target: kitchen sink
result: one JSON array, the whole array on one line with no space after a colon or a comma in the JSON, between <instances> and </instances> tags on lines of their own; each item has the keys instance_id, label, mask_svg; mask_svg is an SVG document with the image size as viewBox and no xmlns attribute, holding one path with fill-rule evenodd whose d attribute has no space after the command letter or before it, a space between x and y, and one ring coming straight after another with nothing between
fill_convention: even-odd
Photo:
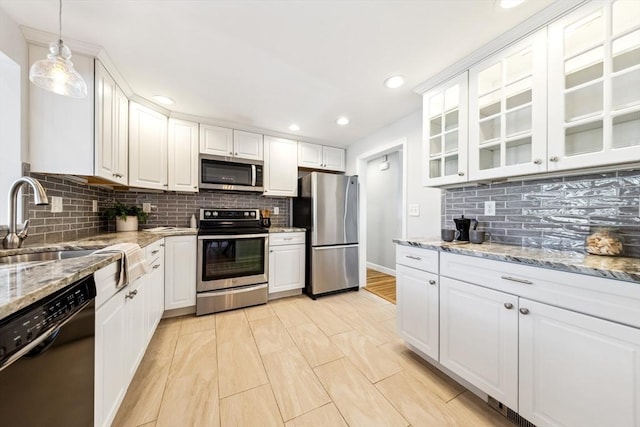
<instances>
[{"instance_id":1,"label":"kitchen sink","mask_svg":"<svg viewBox=\"0 0 640 427\"><path fill-rule=\"evenodd\" d=\"M39 252L20 254L0 257L0 265L9 265L21 263L43 262L80 257L92 254L96 249L90 249L88 250L67 250L55 251Z\"/></svg>"}]
</instances>

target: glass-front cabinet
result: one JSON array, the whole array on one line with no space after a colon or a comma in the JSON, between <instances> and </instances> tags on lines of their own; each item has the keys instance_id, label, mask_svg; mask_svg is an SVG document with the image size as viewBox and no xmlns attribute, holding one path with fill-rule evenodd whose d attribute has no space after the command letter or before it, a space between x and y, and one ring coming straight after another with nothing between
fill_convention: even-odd
<instances>
[{"instance_id":1,"label":"glass-front cabinet","mask_svg":"<svg viewBox=\"0 0 640 427\"><path fill-rule=\"evenodd\" d=\"M549 171L636 161L640 160L640 0L618 0L611 2L595 2L579 9L575 12L549 26L549 138L548 149Z\"/></svg>"},{"instance_id":2,"label":"glass-front cabinet","mask_svg":"<svg viewBox=\"0 0 640 427\"><path fill-rule=\"evenodd\" d=\"M469 177L470 181L543 172L546 171L546 154L547 132L546 124L547 104L546 29L538 32L469 69Z\"/></svg>"},{"instance_id":3,"label":"glass-front cabinet","mask_svg":"<svg viewBox=\"0 0 640 427\"><path fill-rule=\"evenodd\" d=\"M443 85L423 94L423 186L438 186L458 183L467 181L467 125L468 73L466 72L448 81Z\"/></svg>"}]
</instances>

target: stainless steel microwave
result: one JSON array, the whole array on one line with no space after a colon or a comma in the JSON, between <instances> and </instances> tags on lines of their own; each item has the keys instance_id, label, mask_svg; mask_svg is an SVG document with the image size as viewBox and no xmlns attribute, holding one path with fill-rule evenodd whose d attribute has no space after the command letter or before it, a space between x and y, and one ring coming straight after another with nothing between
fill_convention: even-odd
<instances>
[{"instance_id":1,"label":"stainless steel microwave","mask_svg":"<svg viewBox=\"0 0 640 427\"><path fill-rule=\"evenodd\" d=\"M252 163L246 160L234 161L224 158L213 156L208 156L200 155L200 170L199 189L212 189L234 191L263 192L263 165L258 162Z\"/></svg>"}]
</instances>

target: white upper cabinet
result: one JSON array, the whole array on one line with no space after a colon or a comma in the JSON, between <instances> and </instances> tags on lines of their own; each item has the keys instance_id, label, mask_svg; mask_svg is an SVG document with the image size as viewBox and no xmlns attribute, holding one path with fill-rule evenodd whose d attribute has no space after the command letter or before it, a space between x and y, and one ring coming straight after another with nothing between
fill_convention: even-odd
<instances>
[{"instance_id":1,"label":"white upper cabinet","mask_svg":"<svg viewBox=\"0 0 640 427\"><path fill-rule=\"evenodd\" d=\"M297 196L297 173L298 159L297 161L298 147L296 141L268 136L264 136L264 141L264 195L269 196L280 196L293 197Z\"/></svg>"},{"instance_id":2,"label":"white upper cabinet","mask_svg":"<svg viewBox=\"0 0 640 427\"><path fill-rule=\"evenodd\" d=\"M199 130L198 123L170 118L168 122L168 189L171 191L194 192L198 192L198 156L199 146L198 142Z\"/></svg>"},{"instance_id":3,"label":"white upper cabinet","mask_svg":"<svg viewBox=\"0 0 640 427\"><path fill-rule=\"evenodd\" d=\"M345 170L345 150L340 148L319 145L310 143L298 142L298 166L306 168L330 170L344 172Z\"/></svg>"},{"instance_id":4,"label":"white upper cabinet","mask_svg":"<svg viewBox=\"0 0 640 427\"><path fill-rule=\"evenodd\" d=\"M244 131L233 130L233 156L239 158L255 160L263 160L264 156L263 151L263 135Z\"/></svg>"},{"instance_id":5,"label":"white upper cabinet","mask_svg":"<svg viewBox=\"0 0 640 427\"><path fill-rule=\"evenodd\" d=\"M200 153L213 155L224 156L228 157L233 155L233 130L226 128L204 124L200 124Z\"/></svg>"},{"instance_id":6,"label":"white upper cabinet","mask_svg":"<svg viewBox=\"0 0 640 427\"><path fill-rule=\"evenodd\" d=\"M549 149L549 171L637 161L640 160L640 1L619 0L612 2L593 2L549 26Z\"/></svg>"},{"instance_id":7,"label":"white upper cabinet","mask_svg":"<svg viewBox=\"0 0 640 427\"><path fill-rule=\"evenodd\" d=\"M468 181L467 164L468 137L467 132L468 108L468 73L466 72L441 86L430 91L423 96L423 185L428 186L445 185Z\"/></svg>"},{"instance_id":8,"label":"white upper cabinet","mask_svg":"<svg viewBox=\"0 0 640 427\"><path fill-rule=\"evenodd\" d=\"M128 99L101 63L96 59L95 64L95 175L123 185L128 185Z\"/></svg>"},{"instance_id":9,"label":"white upper cabinet","mask_svg":"<svg viewBox=\"0 0 640 427\"><path fill-rule=\"evenodd\" d=\"M234 130L226 128L205 124L200 124L200 153L203 154L254 160L263 160L263 135L254 133Z\"/></svg>"},{"instance_id":10,"label":"white upper cabinet","mask_svg":"<svg viewBox=\"0 0 640 427\"><path fill-rule=\"evenodd\" d=\"M168 118L160 113L134 102L130 102L129 117L129 157L130 175L129 186L136 187L163 190L168 190L167 171L167 138Z\"/></svg>"},{"instance_id":11,"label":"white upper cabinet","mask_svg":"<svg viewBox=\"0 0 640 427\"><path fill-rule=\"evenodd\" d=\"M543 172L546 171L547 119L547 105L546 28L474 66L469 71L469 180L476 180Z\"/></svg>"}]
</instances>

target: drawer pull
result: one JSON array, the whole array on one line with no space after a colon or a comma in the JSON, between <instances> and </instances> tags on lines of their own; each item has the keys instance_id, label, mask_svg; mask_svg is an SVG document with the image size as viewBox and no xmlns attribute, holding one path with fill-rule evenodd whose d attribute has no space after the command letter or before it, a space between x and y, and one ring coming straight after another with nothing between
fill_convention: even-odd
<instances>
[{"instance_id":1,"label":"drawer pull","mask_svg":"<svg viewBox=\"0 0 640 427\"><path fill-rule=\"evenodd\" d=\"M516 278L509 276L501 276L502 279L516 282L526 284L532 285L534 283L530 281L529 280Z\"/></svg>"},{"instance_id":2,"label":"drawer pull","mask_svg":"<svg viewBox=\"0 0 640 427\"><path fill-rule=\"evenodd\" d=\"M160 265L158 264L155 265L151 268L156 269L160 267Z\"/></svg>"},{"instance_id":3,"label":"drawer pull","mask_svg":"<svg viewBox=\"0 0 640 427\"><path fill-rule=\"evenodd\" d=\"M509 309L509 310L513 308L513 304L511 303L504 303L504 307L507 309Z\"/></svg>"},{"instance_id":4,"label":"drawer pull","mask_svg":"<svg viewBox=\"0 0 640 427\"><path fill-rule=\"evenodd\" d=\"M406 259L407 258L415 260L420 261L423 259L420 257L410 255L406 255Z\"/></svg>"},{"instance_id":5,"label":"drawer pull","mask_svg":"<svg viewBox=\"0 0 640 427\"><path fill-rule=\"evenodd\" d=\"M519 310L521 314L525 315L529 314L530 311L526 308L520 308Z\"/></svg>"},{"instance_id":6,"label":"drawer pull","mask_svg":"<svg viewBox=\"0 0 640 427\"><path fill-rule=\"evenodd\" d=\"M292 240L294 239L290 237L286 238L283 238L283 240L287 241Z\"/></svg>"},{"instance_id":7,"label":"drawer pull","mask_svg":"<svg viewBox=\"0 0 640 427\"><path fill-rule=\"evenodd\" d=\"M436 283L436 281L432 279L427 282L431 285L435 285Z\"/></svg>"},{"instance_id":8,"label":"drawer pull","mask_svg":"<svg viewBox=\"0 0 640 427\"><path fill-rule=\"evenodd\" d=\"M158 253L160 251L158 250L154 250L150 253L152 253L152 255L154 255Z\"/></svg>"},{"instance_id":9,"label":"drawer pull","mask_svg":"<svg viewBox=\"0 0 640 427\"><path fill-rule=\"evenodd\" d=\"M160 247L164 247L166 245L164 243L159 245Z\"/></svg>"},{"instance_id":10,"label":"drawer pull","mask_svg":"<svg viewBox=\"0 0 640 427\"><path fill-rule=\"evenodd\" d=\"M128 299L132 299L138 294L138 290L134 290L130 292L125 296L125 299L130 298Z\"/></svg>"}]
</instances>

